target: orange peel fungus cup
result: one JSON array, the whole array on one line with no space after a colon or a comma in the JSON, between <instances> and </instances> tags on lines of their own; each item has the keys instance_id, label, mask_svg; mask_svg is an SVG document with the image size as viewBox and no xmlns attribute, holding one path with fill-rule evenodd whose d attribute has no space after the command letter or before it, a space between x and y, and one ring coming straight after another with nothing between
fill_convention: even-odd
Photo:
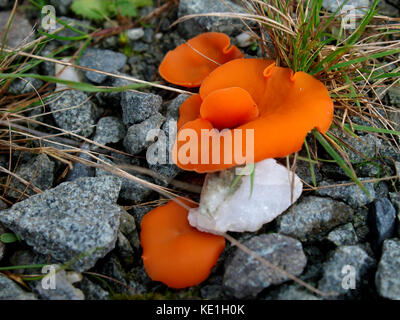
<instances>
[{"instance_id":1,"label":"orange peel fungus cup","mask_svg":"<svg viewBox=\"0 0 400 320\"><path fill-rule=\"evenodd\" d=\"M141 228L140 239L143 250L142 258L146 272L152 280L161 282L172 288L183 288L196 285L207 279L211 271L225 247L225 241L224 237L199 231L188 223L188 210L187 210L174 201L170 202L151 211L144 216L141 222ZM183 198L178 199L187 205L192 207L194 204Z\"/></svg>"}]
</instances>

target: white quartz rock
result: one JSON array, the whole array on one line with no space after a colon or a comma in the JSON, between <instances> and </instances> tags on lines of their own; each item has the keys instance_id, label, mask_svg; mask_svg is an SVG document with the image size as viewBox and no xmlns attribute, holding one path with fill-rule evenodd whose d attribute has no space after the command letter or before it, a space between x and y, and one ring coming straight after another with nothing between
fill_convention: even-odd
<instances>
[{"instance_id":1,"label":"white quartz rock","mask_svg":"<svg viewBox=\"0 0 400 320\"><path fill-rule=\"evenodd\" d=\"M83 77L79 70L73 67L59 64L55 64L55 73L57 77L57 78L70 81L81 82ZM68 86L64 84L58 83L56 85L56 89L59 90L63 89L68 88ZM70 59L64 58L66 59L62 59L63 62L71 62Z\"/></svg>"},{"instance_id":2,"label":"white quartz rock","mask_svg":"<svg viewBox=\"0 0 400 320\"><path fill-rule=\"evenodd\" d=\"M287 168L279 164L273 159L267 159L255 164L255 169L253 191L250 197L251 188L250 175L243 175L236 186L230 190L231 185L235 178L235 169L231 169L208 174L202 190L200 204L198 208L190 209L188 217L190 224L202 231L217 233L222 233L228 231L241 232L248 231L253 232L261 228L263 224L267 223L273 220L284 211L299 198L302 192L302 183L297 175L294 175L294 183L292 183L293 177L293 173L287 170Z\"/></svg>"}]
</instances>

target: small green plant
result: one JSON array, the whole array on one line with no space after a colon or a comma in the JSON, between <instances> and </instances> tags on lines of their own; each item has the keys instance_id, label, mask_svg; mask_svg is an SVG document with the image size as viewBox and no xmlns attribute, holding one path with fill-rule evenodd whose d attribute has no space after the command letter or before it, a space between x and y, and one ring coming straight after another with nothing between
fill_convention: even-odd
<instances>
[{"instance_id":1,"label":"small green plant","mask_svg":"<svg viewBox=\"0 0 400 320\"><path fill-rule=\"evenodd\" d=\"M137 9L141 7L153 5L152 0L74 0L71 7L75 14L91 20L102 20L119 15L129 17L136 17L138 13Z\"/></svg>"},{"instance_id":2,"label":"small green plant","mask_svg":"<svg viewBox=\"0 0 400 320\"><path fill-rule=\"evenodd\" d=\"M13 243L17 241L20 241L20 239L17 234L11 233L4 233L0 235L0 242L1 242L5 244L9 243Z\"/></svg>"}]
</instances>

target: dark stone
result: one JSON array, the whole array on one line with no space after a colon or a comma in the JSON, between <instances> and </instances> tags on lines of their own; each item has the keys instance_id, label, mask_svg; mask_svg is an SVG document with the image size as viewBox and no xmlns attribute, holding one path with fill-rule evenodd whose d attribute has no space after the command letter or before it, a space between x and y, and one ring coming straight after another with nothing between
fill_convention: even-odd
<instances>
[{"instance_id":1,"label":"dark stone","mask_svg":"<svg viewBox=\"0 0 400 320\"><path fill-rule=\"evenodd\" d=\"M92 48L86 49L79 62L79 65L82 66L102 71L110 73L115 73L121 69L125 65L127 61L127 57L121 53L108 50ZM105 81L108 76L103 74L91 71L84 71L86 78L95 83L101 83Z\"/></svg>"},{"instance_id":2,"label":"dark stone","mask_svg":"<svg viewBox=\"0 0 400 320\"><path fill-rule=\"evenodd\" d=\"M390 201L386 198L382 198L374 201L370 207L368 219L370 229L372 238L372 243L374 250L378 250L385 239L391 238L394 234L395 228L396 210Z\"/></svg>"},{"instance_id":3,"label":"dark stone","mask_svg":"<svg viewBox=\"0 0 400 320\"><path fill-rule=\"evenodd\" d=\"M290 279L286 275L265 266L248 254L236 248L232 258L227 260L225 264L225 271L223 281L226 293L230 294L239 299L246 297L254 297L264 289L272 285L278 285ZM249 240L245 241L243 244L277 267L297 276L301 274L307 262L301 243L293 238L277 234L265 234L253 237Z\"/></svg>"}]
</instances>

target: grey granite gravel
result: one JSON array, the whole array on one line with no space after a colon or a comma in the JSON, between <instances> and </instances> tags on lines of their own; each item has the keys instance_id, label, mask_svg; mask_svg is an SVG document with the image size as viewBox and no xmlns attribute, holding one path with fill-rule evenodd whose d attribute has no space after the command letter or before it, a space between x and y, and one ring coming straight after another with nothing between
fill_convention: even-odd
<instances>
[{"instance_id":1,"label":"grey granite gravel","mask_svg":"<svg viewBox=\"0 0 400 320\"><path fill-rule=\"evenodd\" d=\"M81 281L82 275L78 273L74 272L67 272L64 270L60 270L55 273L55 288L50 287L47 289L43 287L42 282L46 283L46 280L50 285L50 279L46 279L46 277L36 284L34 291L39 295L40 299L47 300L84 300L85 297L82 291L74 287L73 283ZM53 265L56 271L61 267L58 265ZM47 276L47 277L51 277L51 273Z\"/></svg>"},{"instance_id":2,"label":"grey granite gravel","mask_svg":"<svg viewBox=\"0 0 400 320\"><path fill-rule=\"evenodd\" d=\"M354 228L352 224L350 223L345 224L345 225L338 227L332 231L328 234L327 239L328 240L337 246L350 245L354 245L358 243L358 238Z\"/></svg>"},{"instance_id":3,"label":"grey granite gravel","mask_svg":"<svg viewBox=\"0 0 400 320\"><path fill-rule=\"evenodd\" d=\"M134 201L135 203L139 203L145 200L152 194L152 190L134 181L128 179L115 176L121 183L121 190L119 195L122 200L129 201ZM100 168L96 168L96 176L113 175L110 173ZM145 180L151 182L154 180L146 176L134 173L136 174L132 174L137 177ZM116 164L107 158L100 156L99 158L104 161L110 164Z\"/></svg>"},{"instance_id":4,"label":"grey granite gravel","mask_svg":"<svg viewBox=\"0 0 400 320\"><path fill-rule=\"evenodd\" d=\"M0 275L0 300L37 300L37 297L32 293L26 292L13 281L1 274Z\"/></svg>"},{"instance_id":5,"label":"grey granite gravel","mask_svg":"<svg viewBox=\"0 0 400 320\"><path fill-rule=\"evenodd\" d=\"M11 15L11 11L0 11L0 37L2 40L6 30L8 29L7 38L5 44L12 48L16 48L25 45L33 40L35 34L31 25L27 18L20 12L16 13L11 24L10 28L6 28L8 20Z\"/></svg>"},{"instance_id":6,"label":"grey granite gravel","mask_svg":"<svg viewBox=\"0 0 400 320\"><path fill-rule=\"evenodd\" d=\"M73 167L68 173L66 177L66 181L71 181L84 177L92 177L95 175L95 171L93 167L90 167L82 163L78 162L74 162ZM92 159L88 154L84 153L80 153L78 157L84 160L92 160ZM81 150L85 150L89 151L90 150L90 146L89 144L85 144L81 146Z\"/></svg>"},{"instance_id":7,"label":"grey granite gravel","mask_svg":"<svg viewBox=\"0 0 400 320\"><path fill-rule=\"evenodd\" d=\"M235 33L239 33L244 26L240 20L240 19L225 18L206 16L202 17L195 17L179 24L178 29L183 36L189 38L204 32L216 31L225 33L229 35L234 35ZM195 0L181 0L179 3L178 17L191 14L199 14L219 12L230 13L234 12L239 13L246 13L244 8L229 0L222 1L206 0L201 1Z\"/></svg>"},{"instance_id":8,"label":"grey granite gravel","mask_svg":"<svg viewBox=\"0 0 400 320\"><path fill-rule=\"evenodd\" d=\"M390 201L386 197L381 199L376 199L370 207L368 219L369 221L369 228L371 232L372 239L372 244L375 250L379 249L384 240L392 237L395 233L396 211L394 207Z\"/></svg>"},{"instance_id":9,"label":"grey granite gravel","mask_svg":"<svg viewBox=\"0 0 400 320\"><path fill-rule=\"evenodd\" d=\"M119 180L111 176L93 178L81 178L71 182L65 182L54 188L15 204L9 209L0 212L0 221L8 228L15 232L29 245L41 254L49 254L61 263L72 262L71 268L77 271L83 271L92 267L98 259L102 257L114 247L116 241L120 215L122 210L119 206L115 205L121 185ZM75 262L71 260L77 259L80 255L84 255Z\"/></svg>"},{"instance_id":10,"label":"grey granite gravel","mask_svg":"<svg viewBox=\"0 0 400 320\"><path fill-rule=\"evenodd\" d=\"M158 113L161 109L162 102L162 98L158 95L150 93L144 93L133 91L124 91L121 95L122 118L125 125L130 125L134 124L139 123L147 119L151 116Z\"/></svg>"},{"instance_id":11,"label":"grey granite gravel","mask_svg":"<svg viewBox=\"0 0 400 320\"><path fill-rule=\"evenodd\" d=\"M43 83L44 82L39 79L31 78L32 77L27 77L23 79L15 79L10 85L8 89L8 92L12 94L18 95L30 93L35 92L35 90L39 90L41 86L42 87Z\"/></svg>"},{"instance_id":12,"label":"grey granite gravel","mask_svg":"<svg viewBox=\"0 0 400 320\"><path fill-rule=\"evenodd\" d=\"M84 92L76 90L68 90L60 94L53 102L49 104L52 114L57 125L64 130L71 131L76 134L86 137L90 136L94 130L95 118L96 117L95 106L89 99L88 95Z\"/></svg>"},{"instance_id":13,"label":"grey granite gravel","mask_svg":"<svg viewBox=\"0 0 400 320\"><path fill-rule=\"evenodd\" d=\"M116 245L117 253L124 265L132 265L134 261L134 250L131 245L128 239L120 232L118 234L117 241Z\"/></svg>"},{"instance_id":14,"label":"grey granite gravel","mask_svg":"<svg viewBox=\"0 0 400 320\"><path fill-rule=\"evenodd\" d=\"M171 180L182 171L179 167L174 164L170 158L170 156L175 140L177 128L176 127L176 123L179 117L179 108L184 101L190 96L186 94L181 94L167 104L166 109L166 119L164 123L161 128L165 135L165 142L160 139L155 143L156 153L156 157L161 160L159 163L149 164L150 169L161 175L164 178L155 180L159 183L167 186ZM164 153L165 151L165 155L161 156L157 154L161 149Z\"/></svg>"},{"instance_id":15,"label":"grey granite gravel","mask_svg":"<svg viewBox=\"0 0 400 320\"><path fill-rule=\"evenodd\" d=\"M383 297L390 299L396 300L400 300L400 239L389 239L384 241L383 246L383 253L380 261L378 267L376 274L375 281L378 293Z\"/></svg>"},{"instance_id":16,"label":"grey granite gravel","mask_svg":"<svg viewBox=\"0 0 400 320\"><path fill-rule=\"evenodd\" d=\"M393 193L389 193L389 195L390 199L395 207L397 215L397 233L400 238L400 192L395 193L394 191Z\"/></svg>"},{"instance_id":17,"label":"grey granite gravel","mask_svg":"<svg viewBox=\"0 0 400 320\"><path fill-rule=\"evenodd\" d=\"M318 284L318 289L326 293L334 293L328 299L343 298L350 298L357 294L361 288L372 285L368 281L368 274L375 265L375 260L369 256L361 246L355 245L353 246L344 246L337 248L323 265L323 274L321 279ZM350 277L354 274L354 282L353 284ZM354 288L351 287L354 283Z\"/></svg>"},{"instance_id":18,"label":"grey granite gravel","mask_svg":"<svg viewBox=\"0 0 400 320\"><path fill-rule=\"evenodd\" d=\"M115 73L121 69L127 62L127 58L124 54L106 49L89 48L86 49L79 62L79 65L82 66L111 73ZM91 71L84 71L86 78L91 81L99 84L103 82L108 76L103 74Z\"/></svg>"},{"instance_id":19,"label":"grey granite gravel","mask_svg":"<svg viewBox=\"0 0 400 320\"><path fill-rule=\"evenodd\" d=\"M265 288L274 285L280 284L288 280L286 276L276 271L266 267L249 255L240 250L236 249L232 257L225 262L225 271L223 279L223 285L227 293L234 296L235 298L254 297ZM289 237L277 234L266 234L253 237L243 243L246 246L274 265L294 275L298 275L302 273L307 261L306 257L303 252L302 245L299 241Z\"/></svg>"},{"instance_id":20,"label":"grey granite gravel","mask_svg":"<svg viewBox=\"0 0 400 320\"><path fill-rule=\"evenodd\" d=\"M120 222L120 232L124 235L131 245L136 251L138 253L140 249L140 245L139 236L136 226L135 218L126 211L123 211L121 215Z\"/></svg>"},{"instance_id":21,"label":"grey granite gravel","mask_svg":"<svg viewBox=\"0 0 400 320\"><path fill-rule=\"evenodd\" d=\"M101 286L95 283L89 279L85 276L83 276L83 278L81 282L77 283L76 287L77 287L84 293L85 299L86 300L109 300L110 296L108 292L109 291L104 290Z\"/></svg>"},{"instance_id":22,"label":"grey granite gravel","mask_svg":"<svg viewBox=\"0 0 400 320\"><path fill-rule=\"evenodd\" d=\"M136 155L155 142L157 135L151 135L149 130L155 130L160 129L165 120L165 119L160 113L156 113L146 120L138 124L135 124L129 127L126 135L123 142L125 148L130 154Z\"/></svg>"},{"instance_id":23,"label":"grey granite gravel","mask_svg":"<svg viewBox=\"0 0 400 320\"><path fill-rule=\"evenodd\" d=\"M100 119L99 120L96 127L96 132L94 138L93 137L94 142L98 143L102 145L105 145L109 143L116 143L125 137L126 131L125 127L123 123L119 118L111 116L107 116Z\"/></svg>"},{"instance_id":24,"label":"grey granite gravel","mask_svg":"<svg viewBox=\"0 0 400 320\"><path fill-rule=\"evenodd\" d=\"M371 203L375 199L376 195L373 182L369 183L365 183L364 185L370 195L370 197L361 190L359 186L352 184L346 186L342 186L325 188L317 189L316 193L321 196L328 196L334 199L343 201L355 208ZM322 187L325 186L329 186L339 184L351 183L351 181L329 181L325 180L318 185ZM360 178L361 182L366 179Z\"/></svg>"},{"instance_id":25,"label":"grey granite gravel","mask_svg":"<svg viewBox=\"0 0 400 320\"><path fill-rule=\"evenodd\" d=\"M277 218L277 232L296 238L302 241L315 240L322 240L323 236L337 226L345 223L349 221L353 214L352 208L341 202L327 198L311 196L307 196L289 208L287 212Z\"/></svg>"},{"instance_id":26,"label":"grey granite gravel","mask_svg":"<svg viewBox=\"0 0 400 320\"><path fill-rule=\"evenodd\" d=\"M18 167L16 171L16 175L30 183L41 190L44 191L51 188L53 184L55 167L54 161L53 163L46 154L39 154L38 156L34 156L26 163L22 164ZM10 183L10 187L17 189L22 192L11 189L9 190L8 195L14 198L19 198L24 190L27 195L33 195L37 193L15 178L13 178Z\"/></svg>"}]
</instances>

